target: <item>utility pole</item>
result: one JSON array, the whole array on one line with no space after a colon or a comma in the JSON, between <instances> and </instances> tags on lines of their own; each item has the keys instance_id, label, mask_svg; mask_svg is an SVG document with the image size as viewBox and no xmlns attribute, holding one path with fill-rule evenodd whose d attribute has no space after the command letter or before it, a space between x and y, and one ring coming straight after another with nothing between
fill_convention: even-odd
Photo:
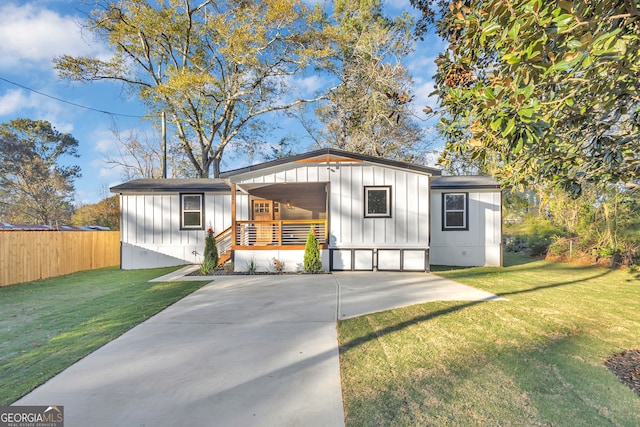
<instances>
[{"instance_id":1,"label":"utility pole","mask_svg":"<svg viewBox=\"0 0 640 427\"><path fill-rule=\"evenodd\" d=\"M163 164L162 169L162 176L165 180L167 177L167 162L166 129L166 116L165 111L162 111L162 122L161 126L162 140L162 160Z\"/></svg>"}]
</instances>

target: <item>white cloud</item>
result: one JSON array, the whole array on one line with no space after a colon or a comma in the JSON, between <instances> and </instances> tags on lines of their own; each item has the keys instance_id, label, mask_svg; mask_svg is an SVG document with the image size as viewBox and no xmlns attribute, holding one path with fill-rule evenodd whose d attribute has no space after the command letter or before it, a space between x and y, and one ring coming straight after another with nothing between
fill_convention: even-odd
<instances>
[{"instance_id":1,"label":"white cloud","mask_svg":"<svg viewBox=\"0 0 640 427\"><path fill-rule=\"evenodd\" d=\"M51 59L55 56L65 54L77 56L97 54L101 49L90 45L91 41L84 38L79 24L80 18L73 16L62 15L57 12L44 8L40 4L30 3L19 5L7 3L0 6L0 62L0 69L11 70L17 67L34 66L45 66L50 69Z\"/></svg>"},{"instance_id":2,"label":"white cloud","mask_svg":"<svg viewBox=\"0 0 640 427\"><path fill-rule=\"evenodd\" d=\"M44 98L42 96L32 92L28 92L20 89L10 89L0 96L0 116L8 116L12 118L19 116L28 117L34 120L44 120L48 121L59 131L65 133L71 133L75 126L68 120L68 115L60 104L56 100Z\"/></svg>"},{"instance_id":3,"label":"white cloud","mask_svg":"<svg viewBox=\"0 0 640 427\"><path fill-rule=\"evenodd\" d=\"M433 75L437 72L437 66L435 62L439 54L445 51L448 45L443 39L433 34L428 34L424 40L417 43L414 51L404 61L411 74L423 76L424 78L431 79Z\"/></svg>"},{"instance_id":4,"label":"white cloud","mask_svg":"<svg viewBox=\"0 0 640 427\"><path fill-rule=\"evenodd\" d=\"M102 130L96 130L91 133L91 138L94 142L94 150L99 153L107 155L112 155L118 152L118 144L116 138L112 130L100 129Z\"/></svg>"},{"instance_id":5,"label":"white cloud","mask_svg":"<svg viewBox=\"0 0 640 427\"><path fill-rule=\"evenodd\" d=\"M428 56L413 55L407 59L406 64L407 68L412 75L419 78L424 79L431 79L435 75L437 71L437 67L435 63L436 57Z\"/></svg>"},{"instance_id":6,"label":"white cloud","mask_svg":"<svg viewBox=\"0 0 640 427\"><path fill-rule=\"evenodd\" d=\"M32 97L26 96L24 91L17 89L13 89L7 91L4 95L0 96L0 116L5 115L9 115L22 109L23 108L30 108L36 105Z\"/></svg>"},{"instance_id":7,"label":"white cloud","mask_svg":"<svg viewBox=\"0 0 640 427\"><path fill-rule=\"evenodd\" d=\"M54 119L56 120L50 120L50 122L56 130L62 133L72 133L74 129L74 127L73 123L58 119Z\"/></svg>"},{"instance_id":8,"label":"white cloud","mask_svg":"<svg viewBox=\"0 0 640 427\"><path fill-rule=\"evenodd\" d=\"M109 180L116 180L122 177L124 172L124 167L115 164L111 164L107 163L106 157L101 156L93 159L84 166L87 167L87 171L92 171L86 175L91 176L95 178L99 178L101 179L105 178ZM113 156L116 158L118 156Z\"/></svg>"},{"instance_id":9,"label":"white cloud","mask_svg":"<svg viewBox=\"0 0 640 427\"><path fill-rule=\"evenodd\" d=\"M321 76L315 75L301 78L296 78L292 79L292 86L297 89L300 93L305 94L313 94L317 91L322 88L326 85L326 81Z\"/></svg>"},{"instance_id":10,"label":"white cloud","mask_svg":"<svg viewBox=\"0 0 640 427\"><path fill-rule=\"evenodd\" d=\"M438 97L434 95L429 97L430 92L431 94L435 88L434 83L430 81L422 82L422 81L414 85L414 93L415 97L412 104L416 106L415 107L414 114L421 118L425 118L425 114L421 110L427 106L428 106L435 110L438 105Z\"/></svg>"},{"instance_id":11,"label":"white cloud","mask_svg":"<svg viewBox=\"0 0 640 427\"><path fill-rule=\"evenodd\" d=\"M101 162L102 167L99 167L99 171L98 176L101 178L115 179L122 176L125 172L125 168L123 166L111 164L109 165L102 161Z\"/></svg>"},{"instance_id":12,"label":"white cloud","mask_svg":"<svg viewBox=\"0 0 640 427\"><path fill-rule=\"evenodd\" d=\"M92 170L96 172L96 177L112 180L122 177L126 172L124 166L107 162L111 159L133 165L137 162L133 157L120 149L120 143L117 137L111 129L102 128L93 130L90 135L90 138L93 142L93 152L99 154L88 163ZM140 134L140 129L128 129L118 130L121 137L125 139L132 135Z\"/></svg>"}]
</instances>

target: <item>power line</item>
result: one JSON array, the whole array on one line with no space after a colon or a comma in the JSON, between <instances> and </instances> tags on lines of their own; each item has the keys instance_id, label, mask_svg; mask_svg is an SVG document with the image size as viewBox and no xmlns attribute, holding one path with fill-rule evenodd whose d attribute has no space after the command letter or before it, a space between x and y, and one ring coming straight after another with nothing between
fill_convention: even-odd
<instances>
[{"instance_id":1,"label":"power line","mask_svg":"<svg viewBox=\"0 0 640 427\"><path fill-rule=\"evenodd\" d=\"M0 80L1 80L29 91L48 98L64 103L80 108L113 116L133 118L149 118L156 117L158 116L140 115L134 115L118 113L102 110L79 104L66 100L44 93L36 90L15 82L9 80L0 76Z\"/></svg>"}]
</instances>

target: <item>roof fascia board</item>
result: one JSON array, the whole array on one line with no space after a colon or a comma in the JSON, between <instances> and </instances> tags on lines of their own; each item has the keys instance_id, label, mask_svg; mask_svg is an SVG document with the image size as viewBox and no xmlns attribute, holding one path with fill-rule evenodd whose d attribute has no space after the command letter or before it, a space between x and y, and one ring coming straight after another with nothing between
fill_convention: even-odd
<instances>
[{"instance_id":1,"label":"roof fascia board","mask_svg":"<svg viewBox=\"0 0 640 427\"><path fill-rule=\"evenodd\" d=\"M310 163L315 162L319 163L330 162L346 162L348 161L373 163L403 170L409 170L433 176L441 176L441 171L437 169L398 161L380 158L328 148L318 150L268 162L252 165L247 167L224 172L220 174L220 178L229 178L242 175L259 172L266 169L270 169L289 164L302 163ZM330 160L334 157L335 161Z\"/></svg>"},{"instance_id":2,"label":"roof fascia board","mask_svg":"<svg viewBox=\"0 0 640 427\"><path fill-rule=\"evenodd\" d=\"M478 189L497 190L501 190L501 187L498 185L446 185L442 186L432 185L431 189L436 191L440 190L444 190L467 189Z\"/></svg>"}]
</instances>

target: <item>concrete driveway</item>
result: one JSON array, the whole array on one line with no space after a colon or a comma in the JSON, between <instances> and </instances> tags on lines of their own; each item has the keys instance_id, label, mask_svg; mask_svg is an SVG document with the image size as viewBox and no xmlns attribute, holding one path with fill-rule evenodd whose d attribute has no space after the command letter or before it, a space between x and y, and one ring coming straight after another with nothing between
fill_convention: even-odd
<instances>
[{"instance_id":1,"label":"concrete driveway","mask_svg":"<svg viewBox=\"0 0 640 427\"><path fill-rule=\"evenodd\" d=\"M336 329L336 320L407 305L437 300L492 300L494 295L428 274L394 273L345 273L321 275L245 276L222 276L91 354L18 401L13 405L64 405L66 427L89 426L344 426ZM162 280L179 280L179 274Z\"/></svg>"}]
</instances>

